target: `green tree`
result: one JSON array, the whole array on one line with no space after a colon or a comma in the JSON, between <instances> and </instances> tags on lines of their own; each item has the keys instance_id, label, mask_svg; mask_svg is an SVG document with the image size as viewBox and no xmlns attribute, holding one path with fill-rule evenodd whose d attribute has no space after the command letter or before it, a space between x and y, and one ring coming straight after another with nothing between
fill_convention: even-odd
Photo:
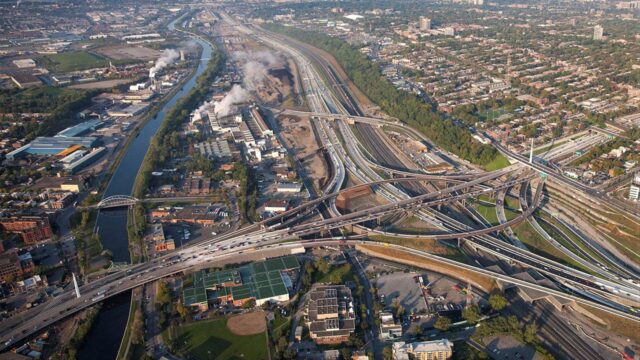
<instances>
[{"instance_id":1,"label":"green tree","mask_svg":"<svg viewBox=\"0 0 640 360\"><path fill-rule=\"evenodd\" d=\"M181 303L183 302L178 302L178 303L176 306L176 310L182 320L185 321L190 313L190 310Z\"/></svg>"},{"instance_id":2,"label":"green tree","mask_svg":"<svg viewBox=\"0 0 640 360\"><path fill-rule=\"evenodd\" d=\"M525 325L525 327L523 333L523 337L524 341L530 344L534 344L536 342L537 338L537 326L533 323L532 323Z\"/></svg>"},{"instance_id":3,"label":"green tree","mask_svg":"<svg viewBox=\"0 0 640 360\"><path fill-rule=\"evenodd\" d=\"M492 294L489 299L489 304L492 310L497 311L499 311L505 308L508 304L508 300L501 294L495 293L497 294Z\"/></svg>"},{"instance_id":4,"label":"green tree","mask_svg":"<svg viewBox=\"0 0 640 360\"><path fill-rule=\"evenodd\" d=\"M383 354L382 352L383 360L393 360L393 352L391 347L389 346L385 346L383 349Z\"/></svg>"},{"instance_id":5,"label":"green tree","mask_svg":"<svg viewBox=\"0 0 640 360\"><path fill-rule=\"evenodd\" d=\"M450 327L452 322L451 321L448 317L443 316L439 316L436 320L434 324L434 328L441 331L447 331Z\"/></svg>"},{"instance_id":6,"label":"green tree","mask_svg":"<svg viewBox=\"0 0 640 360\"><path fill-rule=\"evenodd\" d=\"M327 261L322 258L320 258L315 261L315 266L317 270L324 274L328 273L330 268L330 266Z\"/></svg>"},{"instance_id":7,"label":"green tree","mask_svg":"<svg viewBox=\"0 0 640 360\"><path fill-rule=\"evenodd\" d=\"M462 312L462 316L468 323L472 325L477 323L479 320L481 316L478 307L474 305L475 306L470 306L465 308Z\"/></svg>"}]
</instances>

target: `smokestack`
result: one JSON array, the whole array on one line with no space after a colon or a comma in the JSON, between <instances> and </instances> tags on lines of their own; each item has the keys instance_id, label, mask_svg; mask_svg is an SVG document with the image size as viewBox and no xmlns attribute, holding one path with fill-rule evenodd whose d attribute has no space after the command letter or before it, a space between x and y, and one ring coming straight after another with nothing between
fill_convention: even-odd
<instances>
[{"instance_id":1,"label":"smokestack","mask_svg":"<svg viewBox=\"0 0 640 360\"><path fill-rule=\"evenodd\" d=\"M183 49L181 49L180 52L180 60L181 62L185 62L185 54Z\"/></svg>"}]
</instances>

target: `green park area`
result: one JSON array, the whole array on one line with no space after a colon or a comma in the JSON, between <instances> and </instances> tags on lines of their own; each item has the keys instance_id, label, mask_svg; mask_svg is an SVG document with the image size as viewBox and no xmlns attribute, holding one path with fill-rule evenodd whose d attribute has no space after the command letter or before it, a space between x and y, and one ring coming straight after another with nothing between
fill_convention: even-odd
<instances>
[{"instance_id":1,"label":"green park area","mask_svg":"<svg viewBox=\"0 0 640 360\"><path fill-rule=\"evenodd\" d=\"M109 59L100 55L85 51L75 51L44 56L40 60L47 69L53 72L63 72L78 71L101 67L107 67L109 64ZM131 60L111 60L114 65L125 63Z\"/></svg>"},{"instance_id":2,"label":"green park area","mask_svg":"<svg viewBox=\"0 0 640 360\"><path fill-rule=\"evenodd\" d=\"M257 360L269 358L265 333L242 336L232 333L227 326L227 318L222 318L211 321L202 321L178 327L178 338L176 342L180 347L180 352L190 354L190 357L200 360L206 360L211 359L224 360L255 359Z\"/></svg>"}]
</instances>

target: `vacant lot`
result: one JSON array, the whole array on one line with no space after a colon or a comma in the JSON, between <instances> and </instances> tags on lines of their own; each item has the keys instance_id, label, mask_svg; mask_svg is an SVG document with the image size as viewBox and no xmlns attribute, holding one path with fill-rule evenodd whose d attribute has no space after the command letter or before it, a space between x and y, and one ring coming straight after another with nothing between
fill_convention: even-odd
<instances>
[{"instance_id":1,"label":"vacant lot","mask_svg":"<svg viewBox=\"0 0 640 360\"><path fill-rule=\"evenodd\" d=\"M156 50L140 46L111 46L107 47L104 47L96 50L96 52L106 57L116 60L134 59L137 60L148 61L157 59L160 55L160 52Z\"/></svg>"},{"instance_id":2,"label":"vacant lot","mask_svg":"<svg viewBox=\"0 0 640 360\"><path fill-rule=\"evenodd\" d=\"M69 86L69 88L78 89L106 89L114 87L123 84L133 81L130 79L117 79L115 80L109 80L101 81L86 83L77 84Z\"/></svg>"},{"instance_id":3,"label":"vacant lot","mask_svg":"<svg viewBox=\"0 0 640 360\"><path fill-rule=\"evenodd\" d=\"M281 129L281 135L285 142L287 147L293 150L297 158L304 166L308 175L313 179L315 188L320 188L326 181L328 177L326 165L321 151L316 141L312 127L309 118L300 118L289 116L280 116L278 119Z\"/></svg>"},{"instance_id":4,"label":"vacant lot","mask_svg":"<svg viewBox=\"0 0 640 360\"><path fill-rule=\"evenodd\" d=\"M268 350L266 346L266 339L264 331L254 335L242 336L232 333L227 326L227 319L224 318L212 321L203 321L183 326L178 331L179 335L178 344L184 344L183 351L189 354L194 358L202 360L215 359L254 359L259 360L268 358Z\"/></svg>"},{"instance_id":5,"label":"vacant lot","mask_svg":"<svg viewBox=\"0 0 640 360\"><path fill-rule=\"evenodd\" d=\"M266 320L264 312L261 311L253 312L230 317L227 321L227 326L231 332L237 335L253 335L263 333L266 329Z\"/></svg>"}]
</instances>

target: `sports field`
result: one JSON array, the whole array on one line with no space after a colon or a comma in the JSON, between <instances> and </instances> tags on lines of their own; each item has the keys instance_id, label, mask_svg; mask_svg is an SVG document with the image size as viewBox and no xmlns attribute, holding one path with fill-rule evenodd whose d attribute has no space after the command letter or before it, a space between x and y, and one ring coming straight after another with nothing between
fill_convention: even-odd
<instances>
[{"instance_id":1,"label":"sports field","mask_svg":"<svg viewBox=\"0 0 640 360\"><path fill-rule=\"evenodd\" d=\"M50 70L60 72L76 71L108 66L109 60L101 56L95 55L95 54L83 51L76 52L71 52L49 55L42 58L45 67Z\"/></svg>"},{"instance_id":2,"label":"sports field","mask_svg":"<svg viewBox=\"0 0 640 360\"><path fill-rule=\"evenodd\" d=\"M180 349L197 359L204 360L214 359L229 360L252 359L259 360L268 358L268 349L266 343L265 331L252 335L235 335L227 326L227 318L223 318L218 320L208 321L201 321L180 327L178 331L179 337L178 342L185 345ZM257 319L251 318L252 322Z\"/></svg>"}]
</instances>

